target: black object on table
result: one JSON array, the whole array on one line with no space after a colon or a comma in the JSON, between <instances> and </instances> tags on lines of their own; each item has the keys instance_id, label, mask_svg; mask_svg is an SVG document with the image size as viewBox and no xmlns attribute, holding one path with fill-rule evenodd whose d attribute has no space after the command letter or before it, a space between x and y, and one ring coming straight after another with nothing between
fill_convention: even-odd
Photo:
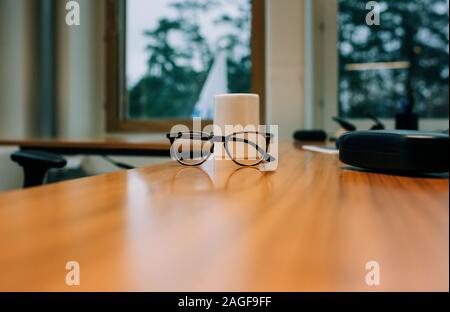
<instances>
[{"instance_id":1,"label":"black object on table","mask_svg":"<svg viewBox=\"0 0 450 312\"><path fill-rule=\"evenodd\" d=\"M293 136L295 140L300 141L323 142L322 141L327 141L327 135L325 131L323 130L299 130L295 132Z\"/></svg>"},{"instance_id":2,"label":"black object on table","mask_svg":"<svg viewBox=\"0 0 450 312\"><path fill-rule=\"evenodd\" d=\"M341 136L339 140L339 156L341 161L348 165L371 170L396 172L411 173L445 173L449 171L449 135L441 132L401 131L396 130L390 131L384 130L378 131L360 131L348 133Z\"/></svg>"},{"instance_id":3,"label":"black object on table","mask_svg":"<svg viewBox=\"0 0 450 312\"><path fill-rule=\"evenodd\" d=\"M23 167L24 173L24 182L23 187L26 188L31 187L38 186L42 185L45 177L49 169L58 168L62 168L66 166L67 162L65 158L59 155L47 152L42 151L26 150L22 150L16 152L11 155L11 159L18 164Z\"/></svg>"}]
</instances>

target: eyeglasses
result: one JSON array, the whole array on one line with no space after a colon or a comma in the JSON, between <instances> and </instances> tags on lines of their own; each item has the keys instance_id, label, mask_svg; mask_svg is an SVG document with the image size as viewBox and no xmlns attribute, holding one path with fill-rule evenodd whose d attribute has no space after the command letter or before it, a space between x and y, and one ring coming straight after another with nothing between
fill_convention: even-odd
<instances>
[{"instance_id":1,"label":"eyeglasses","mask_svg":"<svg viewBox=\"0 0 450 312\"><path fill-rule=\"evenodd\" d=\"M215 143L223 143L226 153L233 162L241 166L249 167L258 165L264 162L270 162L275 161L275 158L269 154L269 148L273 135L269 133L263 133L255 131L238 132L225 136L216 136L202 132L192 131L188 132L169 133L166 137L170 140L171 146L171 156L184 166L198 166L207 161L214 152Z\"/></svg>"}]
</instances>

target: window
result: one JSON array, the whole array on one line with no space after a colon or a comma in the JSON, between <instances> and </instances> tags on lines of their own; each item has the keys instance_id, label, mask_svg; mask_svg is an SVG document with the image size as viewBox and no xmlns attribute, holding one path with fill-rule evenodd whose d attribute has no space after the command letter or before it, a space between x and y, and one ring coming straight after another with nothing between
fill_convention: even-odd
<instances>
[{"instance_id":1,"label":"window","mask_svg":"<svg viewBox=\"0 0 450 312\"><path fill-rule=\"evenodd\" d=\"M369 1L347 0L306 0L310 5L306 14L313 17L307 26L308 61L312 63L311 70L306 72L306 80L312 82L307 89L306 106L312 116L313 122L311 126L324 129L330 133L335 132L338 126L331 118L338 115L348 119L361 130L370 128L374 123L366 115L371 114L381 118L386 127L395 128L394 115L404 109L411 94L414 99L414 111L420 115L419 129L424 130L448 129L449 85L448 71L449 59L449 16L447 0L377 0L381 10L380 25L367 26L366 17L370 10L365 7Z\"/></svg>"},{"instance_id":2,"label":"window","mask_svg":"<svg viewBox=\"0 0 450 312\"><path fill-rule=\"evenodd\" d=\"M109 30L107 55L108 103L108 131L153 131L162 132L169 131L172 125L183 123L190 125L192 117L201 117L207 124L213 117L213 98L215 94L226 93L259 93L264 100L264 0L125 0L117 1L109 0L107 9Z\"/></svg>"},{"instance_id":3,"label":"window","mask_svg":"<svg viewBox=\"0 0 450 312\"><path fill-rule=\"evenodd\" d=\"M348 118L365 118L369 114L382 118L391 118L405 107L409 101L414 101L414 110L421 118L449 118L449 20L447 0L388 0L378 1L381 10L380 25L368 26L365 22L368 11L365 1L339 0L338 24L339 78L338 86L339 96L339 115Z\"/></svg>"}]
</instances>

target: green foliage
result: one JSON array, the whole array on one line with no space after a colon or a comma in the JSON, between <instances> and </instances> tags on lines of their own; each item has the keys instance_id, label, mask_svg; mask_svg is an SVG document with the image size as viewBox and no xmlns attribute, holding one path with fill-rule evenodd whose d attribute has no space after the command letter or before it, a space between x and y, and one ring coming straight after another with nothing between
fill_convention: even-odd
<instances>
[{"instance_id":1,"label":"green foliage","mask_svg":"<svg viewBox=\"0 0 450 312\"><path fill-rule=\"evenodd\" d=\"M219 7L221 2L231 0L178 0L170 3L170 7L176 11L176 17L171 19L167 17L159 20L156 28L145 32L145 37L149 43L147 47L149 54L147 74L134 86L129 90L128 103L128 109L129 117L133 119L160 118L190 118L214 59L214 53L220 48L226 49L228 53L228 68L229 92L249 92L250 85L251 62L249 40L242 40L238 34L243 31L250 33L250 0L233 0L241 4L239 17L224 15L214 22L218 25L228 25L230 31L211 46L202 31L198 18L201 14L208 14L210 10ZM170 40L171 36L175 36L185 44L181 47L176 45ZM236 48L245 51L243 55L237 55Z\"/></svg>"},{"instance_id":2,"label":"green foliage","mask_svg":"<svg viewBox=\"0 0 450 312\"><path fill-rule=\"evenodd\" d=\"M377 2L386 9L381 13L381 26L367 26L365 21L368 11L365 7L366 1L350 0L340 0L340 13L339 17L340 35L339 41L340 61L340 115L347 117L365 117L368 112L380 117L392 117L400 108L400 103L408 97L408 93L412 94L415 100L415 110L423 117L443 118L448 117L449 96L448 91L449 73L448 68L449 46L449 37L448 28L449 22L447 0L386 0ZM377 71L348 71L345 66L352 63L387 62L393 61L408 61L411 65L410 69L401 69Z\"/></svg>"}]
</instances>

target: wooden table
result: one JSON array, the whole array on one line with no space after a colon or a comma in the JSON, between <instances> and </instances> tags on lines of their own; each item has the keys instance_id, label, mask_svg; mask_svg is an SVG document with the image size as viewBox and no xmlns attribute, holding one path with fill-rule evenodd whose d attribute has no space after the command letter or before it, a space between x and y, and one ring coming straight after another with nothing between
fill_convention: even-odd
<instances>
[{"instance_id":1,"label":"wooden table","mask_svg":"<svg viewBox=\"0 0 450 312\"><path fill-rule=\"evenodd\" d=\"M0 194L0 290L38 291L375 291L382 290L405 291L449 291L449 182L447 178L393 176L352 170L339 163L337 156L306 152L291 144L280 145L280 164L277 172L265 173L249 168L241 169L225 161L209 162L201 168L183 168L174 162L147 168L121 172L8 193ZM65 284L66 273L65 266L68 261L76 261L80 264L81 286L69 287ZM366 281L366 263L376 261L380 267L380 286L367 286Z\"/></svg>"},{"instance_id":2,"label":"wooden table","mask_svg":"<svg viewBox=\"0 0 450 312\"><path fill-rule=\"evenodd\" d=\"M169 156L170 144L168 140L160 139L156 140L150 139L128 140L113 138L101 138L97 139L88 139L83 140L71 139L0 139L0 146L18 146L23 150L35 150L46 151L60 154L69 155L79 154L86 155L111 155L134 156Z\"/></svg>"}]
</instances>

